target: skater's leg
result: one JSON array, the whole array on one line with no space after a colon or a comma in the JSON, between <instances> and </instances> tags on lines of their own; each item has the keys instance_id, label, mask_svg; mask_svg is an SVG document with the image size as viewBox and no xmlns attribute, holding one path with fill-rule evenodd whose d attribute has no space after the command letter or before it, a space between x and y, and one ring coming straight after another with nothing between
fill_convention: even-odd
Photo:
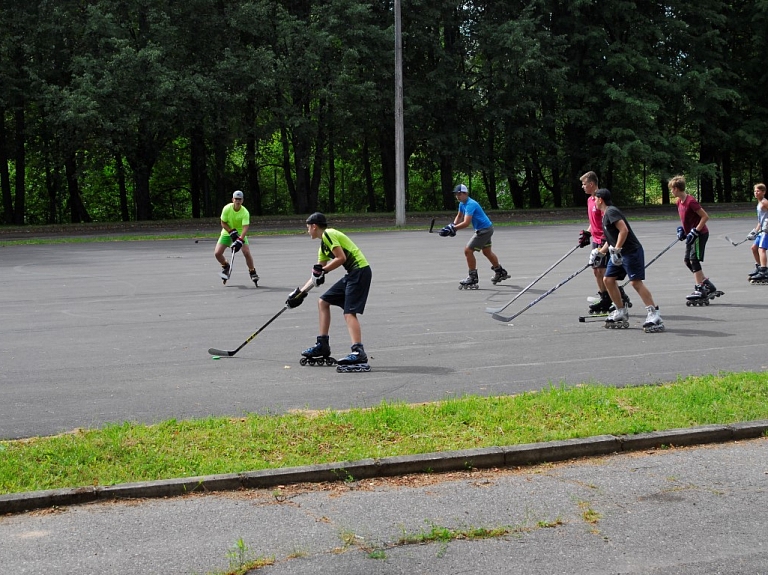
<instances>
[{"instance_id":1,"label":"skater's leg","mask_svg":"<svg viewBox=\"0 0 768 575\"><path fill-rule=\"evenodd\" d=\"M223 266L227 266L227 261L224 255L225 251L226 251L227 247L224 243L217 242L214 251L214 255L217 261Z\"/></svg>"},{"instance_id":2,"label":"skater's leg","mask_svg":"<svg viewBox=\"0 0 768 575\"><path fill-rule=\"evenodd\" d=\"M362 341L361 331L361 327L358 319L357 314L349 313L344 315L348 330L350 338L352 344Z\"/></svg>"},{"instance_id":3,"label":"skater's leg","mask_svg":"<svg viewBox=\"0 0 768 575\"><path fill-rule=\"evenodd\" d=\"M607 292L616 309L620 309L624 307L624 303L621 294L617 281L617 277L604 277L604 284Z\"/></svg>"},{"instance_id":4,"label":"skater's leg","mask_svg":"<svg viewBox=\"0 0 768 575\"><path fill-rule=\"evenodd\" d=\"M755 262L758 266L762 265L759 253L759 242L755 241L751 247L751 249Z\"/></svg>"},{"instance_id":5,"label":"skater's leg","mask_svg":"<svg viewBox=\"0 0 768 575\"><path fill-rule=\"evenodd\" d=\"M249 248L248 244L244 244L241 249L241 253L242 252L249 270L255 269L254 264L253 258Z\"/></svg>"},{"instance_id":6,"label":"skater's leg","mask_svg":"<svg viewBox=\"0 0 768 575\"><path fill-rule=\"evenodd\" d=\"M635 290L638 294L646 307L651 306L656 307L656 306L651 293L645 285L642 280L631 280L630 283Z\"/></svg>"},{"instance_id":7,"label":"skater's leg","mask_svg":"<svg viewBox=\"0 0 768 575\"><path fill-rule=\"evenodd\" d=\"M607 292L605 285L604 277L605 275L605 270L604 266L599 268L593 268L593 274L595 278L599 293Z\"/></svg>"},{"instance_id":8,"label":"skater's leg","mask_svg":"<svg viewBox=\"0 0 768 575\"><path fill-rule=\"evenodd\" d=\"M492 250L491 246L487 246L481 249L484 256L488 259L491 264L493 269L499 268L499 261L497 256ZM474 270L474 267L469 268Z\"/></svg>"},{"instance_id":9,"label":"skater's leg","mask_svg":"<svg viewBox=\"0 0 768 575\"><path fill-rule=\"evenodd\" d=\"M466 246L464 252L468 267L468 269L476 269L477 267L476 258L475 253L473 248Z\"/></svg>"},{"instance_id":10,"label":"skater's leg","mask_svg":"<svg viewBox=\"0 0 768 575\"><path fill-rule=\"evenodd\" d=\"M319 335L327 335L329 334L331 319L331 307L329 303L320 297L318 300L319 322Z\"/></svg>"}]
</instances>

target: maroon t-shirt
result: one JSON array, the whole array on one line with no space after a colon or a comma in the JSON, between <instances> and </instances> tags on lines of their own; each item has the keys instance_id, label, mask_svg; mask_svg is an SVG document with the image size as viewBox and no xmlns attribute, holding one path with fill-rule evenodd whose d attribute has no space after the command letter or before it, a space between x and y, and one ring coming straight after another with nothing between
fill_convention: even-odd
<instances>
[{"instance_id":1,"label":"maroon t-shirt","mask_svg":"<svg viewBox=\"0 0 768 575\"><path fill-rule=\"evenodd\" d=\"M686 234L698 225L701 219L699 215L696 212L701 209L701 206L697 200L691 195L686 195L684 200L678 200L677 206L682 226ZM706 225L699 231L702 233L708 233L708 229Z\"/></svg>"}]
</instances>

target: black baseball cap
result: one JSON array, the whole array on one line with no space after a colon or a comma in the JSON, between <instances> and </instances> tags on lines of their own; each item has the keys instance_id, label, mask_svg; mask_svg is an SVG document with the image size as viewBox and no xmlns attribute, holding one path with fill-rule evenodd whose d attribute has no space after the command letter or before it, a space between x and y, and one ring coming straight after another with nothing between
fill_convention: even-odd
<instances>
[{"instance_id":1,"label":"black baseball cap","mask_svg":"<svg viewBox=\"0 0 768 575\"><path fill-rule=\"evenodd\" d=\"M321 227L327 227L327 221L326 217L323 213L319 212L315 212L308 217L305 224L315 224Z\"/></svg>"},{"instance_id":2,"label":"black baseball cap","mask_svg":"<svg viewBox=\"0 0 768 575\"><path fill-rule=\"evenodd\" d=\"M606 205L612 205L612 201L610 189L602 188L596 191L594 195L599 198L603 199Z\"/></svg>"}]
</instances>

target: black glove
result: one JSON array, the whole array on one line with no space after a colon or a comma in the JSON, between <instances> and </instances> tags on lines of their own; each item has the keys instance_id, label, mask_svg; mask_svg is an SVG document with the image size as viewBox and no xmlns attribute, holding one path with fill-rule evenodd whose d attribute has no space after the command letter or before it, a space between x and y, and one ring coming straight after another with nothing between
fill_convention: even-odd
<instances>
[{"instance_id":1,"label":"black glove","mask_svg":"<svg viewBox=\"0 0 768 575\"><path fill-rule=\"evenodd\" d=\"M585 247L591 243L591 233L587 230L581 230L578 240L578 246L581 248Z\"/></svg>"},{"instance_id":2,"label":"black glove","mask_svg":"<svg viewBox=\"0 0 768 575\"><path fill-rule=\"evenodd\" d=\"M688 234L685 239L686 240L686 244L689 245L695 242L698 237L699 237L700 233L696 228L693 228Z\"/></svg>"},{"instance_id":3,"label":"black glove","mask_svg":"<svg viewBox=\"0 0 768 575\"><path fill-rule=\"evenodd\" d=\"M456 234L455 226L453 223L449 223L449 224L442 228L438 233L441 237L445 237L449 236L453 237L457 235Z\"/></svg>"},{"instance_id":4,"label":"black glove","mask_svg":"<svg viewBox=\"0 0 768 575\"><path fill-rule=\"evenodd\" d=\"M683 241L686 240L686 235L682 226L678 226L677 231L677 237L679 241Z\"/></svg>"},{"instance_id":5,"label":"black glove","mask_svg":"<svg viewBox=\"0 0 768 575\"><path fill-rule=\"evenodd\" d=\"M314 286L317 287L323 284L325 280L325 272L322 265L318 263L313 266L312 273L312 281Z\"/></svg>"},{"instance_id":6,"label":"black glove","mask_svg":"<svg viewBox=\"0 0 768 575\"><path fill-rule=\"evenodd\" d=\"M239 234L238 230L233 228L229 233L229 235L231 239L233 242L237 240L239 238Z\"/></svg>"},{"instance_id":7,"label":"black glove","mask_svg":"<svg viewBox=\"0 0 768 575\"><path fill-rule=\"evenodd\" d=\"M235 253L239 252L243 246L243 242L241 238L238 237L234 242L233 241L232 247Z\"/></svg>"},{"instance_id":8,"label":"black glove","mask_svg":"<svg viewBox=\"0 0 768 575\"><path fill-rule=\"evenodd\" d=\"M302 292L301 289L298 287L289 294L289 295L286 301L287 306L292 309L297 307L301 305L303 301L307 296L307 292Z\"/></svg>"}]
</instances>

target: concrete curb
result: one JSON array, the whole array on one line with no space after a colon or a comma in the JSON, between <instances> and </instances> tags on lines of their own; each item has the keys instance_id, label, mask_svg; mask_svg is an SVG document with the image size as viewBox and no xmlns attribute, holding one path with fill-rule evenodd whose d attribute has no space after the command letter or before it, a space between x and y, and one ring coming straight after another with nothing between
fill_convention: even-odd
<instances>
[{"instance_id":1,"label":"concrete curb","mask_svg":"<svg viewBox=\"0 0 768 575\"><path fill-rule=\"evenodd\" d=\"M444 472L470 469L514 467L657 448L665 446L688 446L758 438L768 433L768 419L729 425L713 425L621 436L605 435L586 438L502 447L492 447L316 465L249 472L131 483L102 487L88 487L20 493L0 496L0 514L16 513L43 508L57 507L117 499L174 497L191 493L274 487L287 484L329 482L411 474Z\"/></svg>"}]
</instances>

